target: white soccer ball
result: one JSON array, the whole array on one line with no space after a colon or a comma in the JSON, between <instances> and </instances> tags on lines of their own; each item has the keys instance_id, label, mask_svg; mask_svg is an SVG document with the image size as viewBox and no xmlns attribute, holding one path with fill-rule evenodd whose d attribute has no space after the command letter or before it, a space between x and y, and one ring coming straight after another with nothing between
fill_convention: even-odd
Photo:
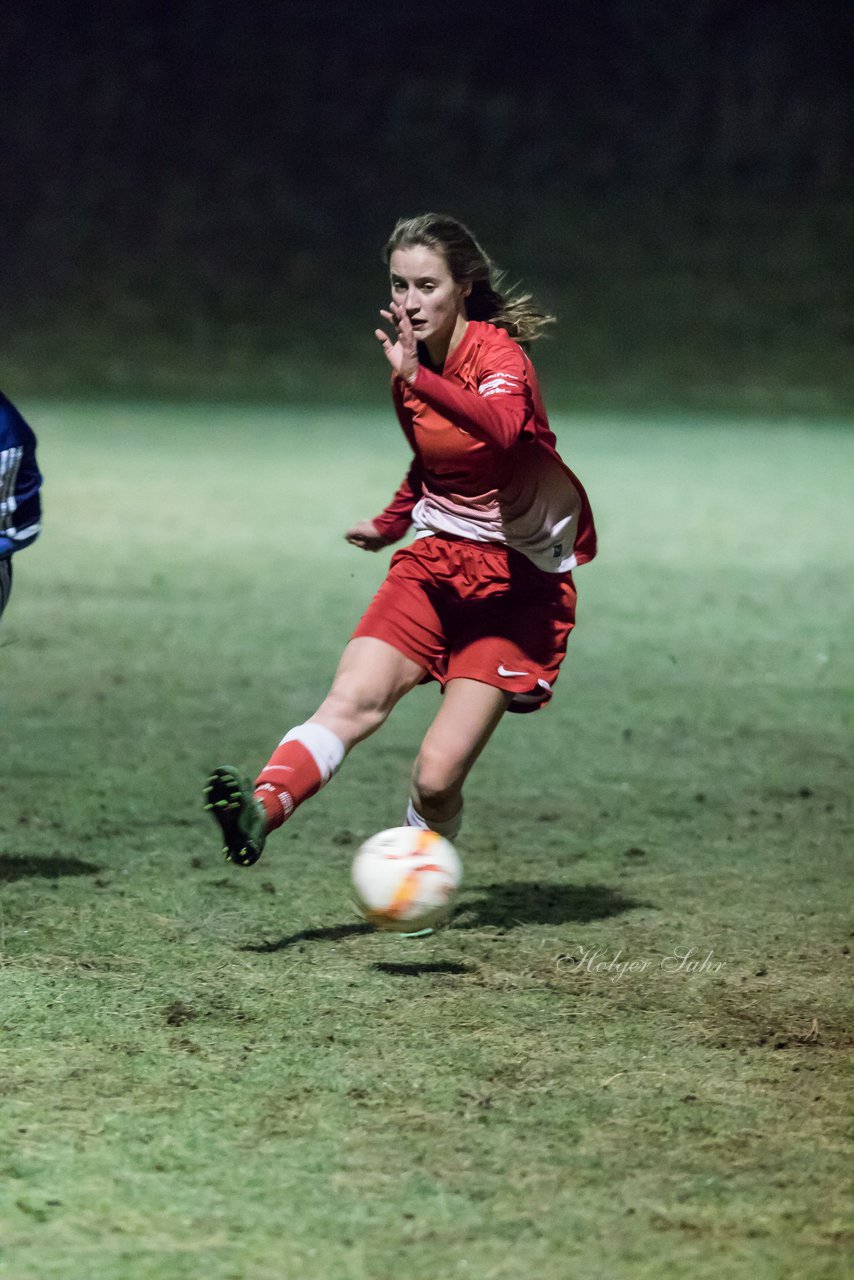
<instances>
[{"instance_id":1,"label":"white soccer ball","mask_svg":"<svg viewBox=\"0 0 854 1280\"><path fill-rule=\"evenodd\" d=\"M375 834L360 847L352 864L352 880L359 908L367 921L381 930L411 933L436 926L449 916L454 895L462 879L462 866L454 845L435 832L412 827L398 827Z\"/></svg>"}]
</instances>

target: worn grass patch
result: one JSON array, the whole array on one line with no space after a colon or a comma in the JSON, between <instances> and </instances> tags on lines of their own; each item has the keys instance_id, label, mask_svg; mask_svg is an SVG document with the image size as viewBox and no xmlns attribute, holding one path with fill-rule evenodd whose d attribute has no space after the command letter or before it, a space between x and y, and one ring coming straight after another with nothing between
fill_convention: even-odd
<instances>
[{"instance_id":1,"label":"worn grass patch","mask_svg":"<svg viewBox=\"0 0 854 1280\"><path fill-rule=\"evenodd\" d=\"M47 477L45 538L19 559L15 592L0 638L3 1145L0 1149L0 1275L15 1280L371 1280L448 1277L614 1280L840 1277L850 1274L853 1235L846 1196L845 1064L851 1062L850 921L844 907L851 833L850 472L854 443L842 426L571 419L560 424L564 453L589 484L602 534L602 559L579 573L580 623L551 709L503 724L471 780L462 850L467 877L451 927L434 938L408 941L367 931L349 906L348 861L363 836L400 820L411 754L436 705L435 689L418 689L247 872L222 864L198 797L208 766L224 760L256 767L286 727L310 714L387 558L359 555L339 537L349 521L377 510L406 463L390 419L333 413L32 405Z\"/></svg>"}]
</instances>

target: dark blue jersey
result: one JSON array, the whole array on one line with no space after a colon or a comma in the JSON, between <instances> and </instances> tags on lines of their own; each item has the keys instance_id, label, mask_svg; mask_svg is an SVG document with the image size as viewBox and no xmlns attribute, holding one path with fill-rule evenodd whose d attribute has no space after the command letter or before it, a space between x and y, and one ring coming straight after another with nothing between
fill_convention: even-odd
<instances>
[{"instance_id":1,"label":"dark blue jersey","mask_svg":"<svg viewBox=\"0 0 854 1280\"><path fill-rule=\"evenodd\" d=\"M34 433L11 402L0 391L0 557L9 555L33 542L41 530L40 488L42 480L36 461L36 439Z\"/></svg>"}]
</instances>

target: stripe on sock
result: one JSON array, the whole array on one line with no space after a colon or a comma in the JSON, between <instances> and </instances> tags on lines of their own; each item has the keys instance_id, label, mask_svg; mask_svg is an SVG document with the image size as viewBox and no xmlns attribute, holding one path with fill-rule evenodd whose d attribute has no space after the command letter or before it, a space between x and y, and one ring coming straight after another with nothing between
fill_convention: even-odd
<instances>
[{"instance_id":1,"label":"stripe on sock","mask_svg":"<svg viewBox=\"0 0 854 1280\"><path fill-rule=\"evenodd\" d=\"M291 729L281 741L280 746L290 741L299 741L314 758L324 784L335 774L343 761L345 754L345 746L341 739L333 732L324 726L313 722L307 722Z\"/></svg>"}]
</instances>

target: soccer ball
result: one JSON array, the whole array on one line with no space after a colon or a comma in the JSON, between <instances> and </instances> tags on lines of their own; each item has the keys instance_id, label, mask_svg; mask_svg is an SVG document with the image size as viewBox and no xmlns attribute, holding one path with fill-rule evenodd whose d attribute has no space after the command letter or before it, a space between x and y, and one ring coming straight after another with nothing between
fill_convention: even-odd
<instances>
[{"instance_id":1,"label":"soccer ball","mask_svg":"<svg viewBox=\"0 0 854 1280\"><path fill-rule=\"evenodd\" d=\"M359 848L352 866L352 880L360 910L366 920L380 930L412 933L436 926L449 916L454 894L461 881L462 869L458 854L450 842L435 832L413 827L398 827L375 834Z\"/></svg>"}]
</instances>

